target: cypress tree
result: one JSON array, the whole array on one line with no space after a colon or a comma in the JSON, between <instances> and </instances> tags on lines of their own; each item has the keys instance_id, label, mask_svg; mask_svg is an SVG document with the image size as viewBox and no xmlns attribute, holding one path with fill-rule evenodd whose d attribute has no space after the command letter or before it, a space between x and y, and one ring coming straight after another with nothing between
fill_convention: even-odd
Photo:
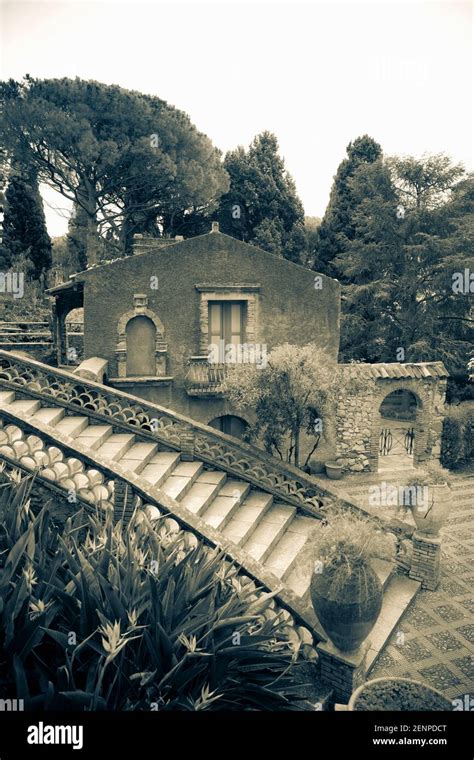
<instances>
[{"instance_id":1,"label":"cypress tree","mask_svg":"<svg viewBox=\"0 0 474 760\"><path fill-rule=\"evenodd\" d=\"M51 250L51 241L47 232L42 200L39 191L37 178L35 173L32 169L14 164L10 176L5 195L4 225L3 240L0 252L0 261L2 268L15 267L15 263L22 256L26 257L31 263L33 278L38 279L49 270L52 261Z\"/></svg>"}]
</instances>

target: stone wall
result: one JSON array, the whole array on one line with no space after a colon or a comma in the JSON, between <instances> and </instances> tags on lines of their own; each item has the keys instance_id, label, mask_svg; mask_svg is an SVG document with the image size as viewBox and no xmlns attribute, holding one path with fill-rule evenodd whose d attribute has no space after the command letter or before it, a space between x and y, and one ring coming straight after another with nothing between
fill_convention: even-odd
<instances>
[{"instance_id":1,"label":"stone wall","mask_svg":"<svg viewBox=\"0 0 474 760\"><path fill-rule=\"evenodd\" d=\"M364 393L352 396L340 391L337 401L336 410L336 458L339 463L344 464L345 469L354 472L360 472L370 469L372 429L372 421L374 408L375 388L375 382L368 383Z\"/></svg>"},{"instance_id":2,"label":"stone wall","mask_svg":"<svg viewBox=\"0 0 474 760\"><path fill-rule=\"evenodd\" d=\"M140 242L144 252L106 265L94 267L76 276L84 291L84 333L85 357L102 357L109 362L109 379L118 377L117 347L120 321L133 307L135 294L147 294L147 307L160 321L167 348L166 374L173 379L166 384L152 383L148 380L125 386L123 376L118 387L206 423L223 414L240 414L223 397L193 398L186 393L185 384L189 358L207 353L207 310L209 299L247 301L246 341L265 345L268 352L285 341L299 346L315 341L332 359L337 360L339 340L340 286L337 281L321 275L315 283L315 272L223 234L212 233L164 246Z\"/></svg>"},{"instance_id":3,"label":"stone wall","mask_svg":"<svg viewBox=\"0 0 474 760\"><path fill-rule=\"evenodd\" d=\"M338 395L335 412L336 428L336 460L344 465L345 470L353 472L378 471L379 439L381 427L387 426L387 421L380 416L380 405L389 394L397 390L405 390L411 392L417 399L416 419L408 423L415 429L414 452L414 463L419 464L433 458L439 459L442 422L445 412L446 379L439 377L409 377L396 379L392 378L374 377L373 368L377 365L358 365L367 376L354 395L348 394L344 389L344 380L347 367L340 366L341 380L341 389Z\"/></svg>"}]
</instances>

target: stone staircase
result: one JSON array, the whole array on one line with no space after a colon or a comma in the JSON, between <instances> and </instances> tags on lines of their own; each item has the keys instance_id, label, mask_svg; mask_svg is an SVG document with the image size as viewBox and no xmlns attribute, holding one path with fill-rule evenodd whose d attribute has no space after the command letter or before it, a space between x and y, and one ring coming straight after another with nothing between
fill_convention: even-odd
<instances>
[{"instance_id":1,"label":"stone staircase","mask_svg":"<svg viewBox=\"0 0 474 760\"><path fill-rule=\"evenodd\" d=\"M101 467L87 469L79 458L83 450L88 451L92 459L118 465L122 471L135 475L177 502L241 548L286 584L299 596L303 596L309 587L310 573L292 574L298 557L310 533L319 524L316 518L299 513L295 506L276 500L271 494L253 487L247 482L228 476L225 472L207 467L201 461L182 461L180 452L164 450L161 444L140 440L139 434L115 432L113 425L96 424L85 415L67 414L65 408L42 406L41 400L18 397L14 391L0 391L0 417L5 422L0 434L0 456L10 457L31 471L37 469L42 476L89 502L111 507L114 494L114 481L101 472ZM63 448L76 448L78 456L69 458ZM45 432L52 441L52 446L42 436ZM24 423L28 424L31 434L24 430Z\"/></svg>"},{"instance_id":2,"label":"stone staircase","mask_svg":"<svg viewBox=\"0 0 474 760\"><path fill-rule=\"evenodd\" d=\"M18 359L23 365L18 390L9 376L0 374L0 457L38 474L42 481L104 509L113 507L116 483L122 480L141 495L141 505L151 519L166 518L168 526L180 519L215 545L221 546L253 576L262 579L269 589L278 592L278 598L322 639L324 634L312 610L309 598L309 585L314 562L308 541L313 531L324 529L321 519L325 510L316 511L315 504L322 504L314 496L303 502L289 477L289 485L267 475L271 465L278 472L281 464L255 452L263 460L251 470L241 458L230 464L226 451L212 454L214 463L209 462L211 448L201 442L202 455L195 453L191 460L177 446L170 427L164 427L155 436L131 423L128 416L105 421L101 396L112 392L108 387L75 378L71 373L55 370L30 360ZM373 565L384 587L384 600L381 615L371 635L370 665L374 664L384 645L418 590L419 584L395 572L389 563L377 562ZM80 384L78 399L86 396L84 405L74 406L62 388L69 392L74 383ZM33 369L38 367L52 378L53 391L35 380ZM120 402L123 398L126 414L142 400L112 391ZM228 448L239 448L240 443L218 433L218 439L229 440ZM162 410L169 418L183 419L169 410ZM349 501L358 504L358 495L349 493ZM204 427L205 436L212 437L214 432ZM334 500L328 491L328 503Z\"/></svg>"}]
</instances>

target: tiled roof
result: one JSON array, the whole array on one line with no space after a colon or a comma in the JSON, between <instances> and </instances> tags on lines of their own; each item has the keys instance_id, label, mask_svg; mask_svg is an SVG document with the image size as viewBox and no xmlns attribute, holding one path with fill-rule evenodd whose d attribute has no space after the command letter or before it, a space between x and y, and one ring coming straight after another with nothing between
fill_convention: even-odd
<instances>
[{"instance_id":1,"label":"tiled roof","mask_svg":"<svg viewBox=\"0 0 474 760\"><path fill-rule=\"evenodd\" d=\"M369 377L386 379L411 378L442 378L450 376L442 362L436 362L402 363L379 363L367 364L363 363L355 364L344 364L338 365L344 368L356 367L358 372Z\"/></svg>"}]
</instances>

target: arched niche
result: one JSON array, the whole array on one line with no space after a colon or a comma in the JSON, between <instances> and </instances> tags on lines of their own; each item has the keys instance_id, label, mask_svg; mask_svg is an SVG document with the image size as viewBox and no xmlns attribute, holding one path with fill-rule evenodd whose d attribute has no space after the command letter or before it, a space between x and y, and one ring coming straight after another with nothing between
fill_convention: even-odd
<instances>
[{"instance_id":1,"label":"arched niche","mask_svg":"<svg viewBox=\"0 0 474 760\"><path fill-rule=\"evenodd\" d=\"M156 369L155 347L156 345L156 328L152 320L148 316L138 315L133 317L127 322L126 329L126 346L127 350L126 369L126 373L127 377L131 377L154 376Z\"/></svg>"},{"instance_id":2,"label":"arched niche","mask_svg":"<svg viewBox=\"0 0 474 760\"><path fill-rule=\"evenodd\" d=\"M134 377L166 377L166 365L167 345L164 339L164 327L158 316L148 308L148 297L143 294L134 294L134 307L123 314L118 323L118 338L116 352L117 365L119 378Z\"/></svg>"}]
</instances>

